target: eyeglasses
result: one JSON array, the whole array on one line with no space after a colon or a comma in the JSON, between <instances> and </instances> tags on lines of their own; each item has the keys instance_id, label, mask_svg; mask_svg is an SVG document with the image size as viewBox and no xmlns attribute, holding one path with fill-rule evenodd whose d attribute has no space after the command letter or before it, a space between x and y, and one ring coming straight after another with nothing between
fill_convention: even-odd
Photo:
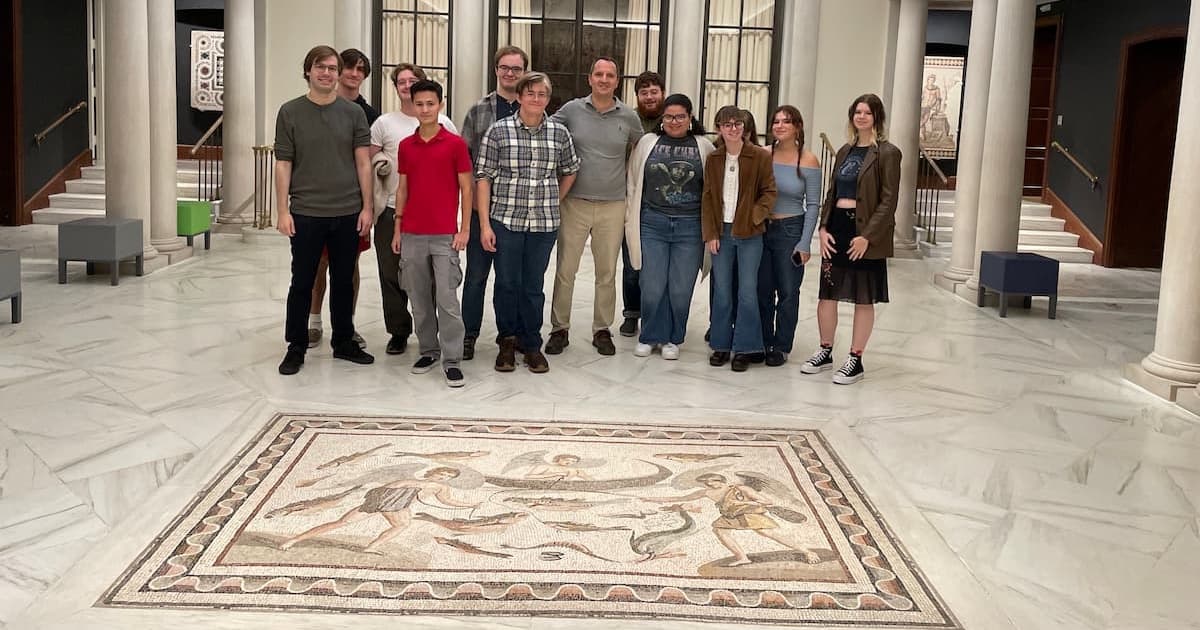
<instances>
[{"instance_id":1,"label":"eyeglasses","mask_svg":"<svg viewBox=\"0 0 1200 630\"><path fill-rule=\"evenodd\" d=\"M497 72L504 74L521 74L524 72L524 68L520 66L497 65L496 68Z\"/></svg>"},{"instance_id":2,"label":"eyeglasses","mask_svg":"<svg viewBox=\"0 0 1200 630\"><path fill-rule=\"evenodd\" d=\"M394 82L398 86L403 86L401 85L410 86L416 84L420 79L415 78L399 78Z\"/></svg>"},{"instance_id":3,"label":"eyeglasses","mask_svg":"<svg viewBox=\"0 0 1200 630\"><path fill-rule=\"evenodd\" d=\"M525 98L541 100L547 100L550 98L550 94L543 91L539 91L527 90L520 95Z\"/></svg>"},{"instance_id":4,"label":"eyeglasses","mask_svg":"<svg viewBox=\"0 0 1200 630\"><path fill-rule=\"evenodd\" d=\"M325 72L336 73L340 71L337 65L316 64L312 67L313 71L320 72Z\"/></svg>"},{"instance_id":5,"label":"eyeglasses","mask_svg":"<svg viewBox=\"0 0 1200 630\"><path fill-rule=\"evenodd\" d=\"M665 122L684 122L690 120L690 115L686 114L680 114L676 115L663 115L661 119Z\"/></svg>"},{"instance_id":6,"label":"eyeglasses","mask_svg":"<svg viewBox=\"0 0 1200 630\"><path fill-rule=\"evenodd\" d=\"M720 124L718 126L723 129L739 129L744 127L744 123L741 121L728 121Z\"/></svg>"}]
</instances>

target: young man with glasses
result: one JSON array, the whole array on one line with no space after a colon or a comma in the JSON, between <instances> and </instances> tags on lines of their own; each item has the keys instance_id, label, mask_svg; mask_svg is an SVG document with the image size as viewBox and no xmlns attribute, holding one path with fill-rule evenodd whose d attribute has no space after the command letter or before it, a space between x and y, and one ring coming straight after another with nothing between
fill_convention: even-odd
<instances>
[{"instance_id":1,"label":"young man with glasses","mask_svg":"<svg viewBox=\"0 0 1200 630\"><path fill-rule=\"evenodd\" d=\"M369 58L358 49L351 48L341 51L342 69L339 75L337 91L339 96L358 105L366 116L369 126L379 118L379 112L372 107L360 93L361 84L370 75L371 69ZM315 347L320 341L322 333L321 309L325 298L327 285L326 280L328 269L328 256L323 254L313 288L311 309L308 326L308 347ZM360 275L358 261L356 256L353 279L354 295L353 303L356 311L360 285ZM370 237L361 237L359 247L359 254L370 247ZM354 341L365 349L365 340L355 332Z\"/></svg>"},{"instance_id":2,"label":"young man with glasses","mask_svg":"<svg viewBox=\"0 0 1200 630\"><path fill-rule=\"evenodd\" d=\"M595 60L588 77L591 94L566 102L550 119L569 129L580 160L579 174L563 204L551 314L552 331L545 348L546 354L560 354L569 344L569 331L575 281L583 251L589 240L594 264L594 299L591 332L592 344L600 355L611 356L616 352L610 329L616 310L616 268L624 235L626 166L629 150L643 135L641 122L635 110L624 105L614 94L621 77L616 62L610 58L600 57Z\"/></svg>"},{"instance_id":3,"label":"young man with glasses","mask_svg":"<svg viewBox=\"0 0 1200 630\"><path fill-rule=\"evenodd\" d=\"M374 239L381 291L385 325L390 337L385 351L388 355L402 354L407 348L408 338L413 331L413 321L408 309L408 297L399 281L400 255L392 251L391 244L396 222L396 190L389 190L385 207L378 214ZM395 173L400 143L415 132L420 124L410 90L412 85L427 78L425 71L415 64L401 63L392 70L390 78L400 102L400 111L384 113L371 127L371 143L370 154L372 158L381 152L393 162L391 172ZM458 132L451 119L443 114L438 114L438 123L454 134Z\"/></svg>"},{"instance_id":4,"label":"young man with glasses","mask_svg":"<svg viewBox=\"0 0 1200 630\"><path fill-rule=\"evenodd\" d=\"M550 366L541 351L544 296L544 278L560 224L559 202L571 189L580 166L569 132L564 126L547 118L544 113L553 89L550 80L544 73L534 72L522 76L516 87L521 107L517 114L498 121L490 127L481 142L475 172L481 228L480 240L484 249L495 253L496 280L494 302L499 339L499 350L495 365L497 372L515 371L515 352L519 344L529 370L534 373L546 373Z\"/></svg>"},{"instance_id":5,"label":"young man with glasses","mask_svg":"<svg viewBox=\"0 0 1200 630\"><path fill-rule=\"evenodd\" d=\"M328 250L331 292L330 300L333 358L369 365L374 359L354 341L352 277L359 239L369 233L374 216L371 192L372 180L369 154L370 130L362 109L337 95L336 87L343 62L337 52L326 45L311 49L304 60L303 75L308 85L308 93L282 104L277 115L275 142L275 192L279 203L277 229L291 240L292 276L288 294L285 336L289 348L277 371L284 375L296 374L303 365L308 342L306 327L316 272L323 250Z\"/></svg>"},{"instance_id":6,"label":"young man with glasses","mask_svg":"<svg viewBox=\"0 0 1200 630\"><path fill-rule=\"evenodd\" d=\"M529 61L528 55L520 48L508 45L497 50L494 56L494 70L496 78L496 90L488 94L471 107L463 123L462 138L467 144L472 163L477 167L481 140L493 123L511 116L520 108L516 86L528 67ZM481 227L477 208L471 215L470 236L467 247L467 259L462 301L463 318L466 330L463 352L463 360L471 360L474 356L476 342L481 330L486 287L493 261L492 253L484 249L480 242Z\"/></svg>"}]
</instances>

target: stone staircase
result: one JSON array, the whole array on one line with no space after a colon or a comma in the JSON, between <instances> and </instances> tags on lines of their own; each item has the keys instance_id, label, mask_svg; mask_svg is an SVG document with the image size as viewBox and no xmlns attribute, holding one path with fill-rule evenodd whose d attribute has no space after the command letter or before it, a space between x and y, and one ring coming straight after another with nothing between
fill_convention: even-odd
<instances>
[{"instance_id":1,"label":"stone staircase","mask_svg":"<svg viewBox=\"0 0 1200 630\"><path fill-rule=\"evenodd\" d=\"M82 218L105 216L105 180L104 165L83 167L80 179L66 181L66 192L49 196L49 208L35 209L32 213L34 224L57 224ZM177 200L193 200L197 198L199 188L200 172L196 162L191 160L178 160L177 165Z\"/></svg>"},{"instance_id":2,"label":"stone staircase","mask_svg":"<svg viewBox=\"0 0 1200 630\"><path fill-rule=\"evenodd\" d=\"M1022 202L1017 251L1035 253L1064 262L1092 263L1094 251L1078 247L1079 236L1065 231L1065 221L1051 216L1051 206L1033 198L1024 198ZM919 246L925 257L949 258L952 246L955 200L954 191L940 191L936 220L927 220L919 216L915 230ZM936 246L929 243L931 230L935 224Z\"/></svg>"}]
</instances>

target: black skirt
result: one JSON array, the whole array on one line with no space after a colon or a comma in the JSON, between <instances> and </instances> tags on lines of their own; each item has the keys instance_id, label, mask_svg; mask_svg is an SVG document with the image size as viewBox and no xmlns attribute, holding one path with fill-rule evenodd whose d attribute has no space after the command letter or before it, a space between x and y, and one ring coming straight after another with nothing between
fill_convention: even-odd
<instances>
[{"instance_id":1,"label":"black skirt","mask_svg":"<svg viewBox=\"0 0 1200 630\"><path fill-rule=\"evenodd\" d=\"M833 300L858 304L888 303L887 270L885 258L851 260L847 253L850 241L858 235L855 220L854 210L835 207L829 216L826 227L827 232L833 236L835 252L831 258L823 258L821 268L821 280L817 298L824 300Z\"/></svg>"}]
</instances>

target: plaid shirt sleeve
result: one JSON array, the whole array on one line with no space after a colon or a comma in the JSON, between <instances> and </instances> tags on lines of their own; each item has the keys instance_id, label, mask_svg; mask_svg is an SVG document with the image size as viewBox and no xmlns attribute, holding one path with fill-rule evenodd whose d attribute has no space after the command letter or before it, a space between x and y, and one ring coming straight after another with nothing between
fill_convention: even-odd
<instances>
[{"instance_id":1,"label":"plaid shirt sleeve","mask_svg":"<svg viewBox=\"0 0 1200 630\"><path fill-rule=\"evenodd\" d=\"M577 173L580 169L580 161L573 145L573 141L569 133L565 127L561 127L560 136L558 140L559 146L557 169L557 173L560 177L564 177Z\"/></svg>"},{"instance_id":2,"label":"plaid shirt sleeve","mask_svg":"<svg viewBox=\"0 0 1200 630\"><path fill-rule=\"evenodd\" d=\"M486 97L471 107L464 121L461 136L466 143L473 163L478 159L482 139L493 121L494 117L494 104L490 98Z\"/></svg>"},{"instance_id":3,"label":"plaid shirt sleeve","mask_svg":"<svg viewBox=\"0 0 1200 630\"><path fill-rule=\"evenodd\" d=\"M504 138L501 130L497 129L498 125L492 125L482 136L479 145L479 152L475 159L475 178L488 180L494 182L499 172L500 155L498 142Z\"/></svg>"}]
</instances>

